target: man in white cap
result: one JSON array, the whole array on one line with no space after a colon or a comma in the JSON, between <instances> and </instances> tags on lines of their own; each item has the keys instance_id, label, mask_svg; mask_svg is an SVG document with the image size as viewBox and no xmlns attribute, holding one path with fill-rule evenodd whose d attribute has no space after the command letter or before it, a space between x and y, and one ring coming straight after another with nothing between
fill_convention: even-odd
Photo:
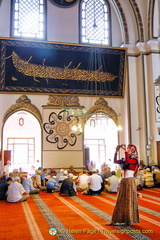
<instances>
[{"instance_id":1,"label":"man in white cap","mask_svg":"<svg viewBox=\"0 0 160 240\"><path fill-rule=\"evenodd\" d=\"M21 183L20 184L20 179L17 175L14 179L14 182L9 185L7 195L8 193L7 202L9 202L16 203L26 201L30 196L25 190Z\"/></svg>"},{"instance_id":2,"label":"man in white cap","mask_svg":"<svg viewBox=\"0 0 160 240\"><path fill-rule=\"evenodd\" d=\"M60 188L60 195L63 196L73 196L77 195L77 194L75 190L75 185L73 179L73 174L71 173L69 173L67 178L65 180L64 179Z\"/></svg>"},{"instance_id":3,"label":"man in white cap","mask_svg":"<svg viewBox=\"0 0 160 240\"><path fill-rule=\"evenodd\" d=\"M68 172L69 171L65 170L64 169L63 174L64 175L60 176L58 183L60 185L61 185L63 181L67 178L68 178Z\"/></svg>"}]
</instances>

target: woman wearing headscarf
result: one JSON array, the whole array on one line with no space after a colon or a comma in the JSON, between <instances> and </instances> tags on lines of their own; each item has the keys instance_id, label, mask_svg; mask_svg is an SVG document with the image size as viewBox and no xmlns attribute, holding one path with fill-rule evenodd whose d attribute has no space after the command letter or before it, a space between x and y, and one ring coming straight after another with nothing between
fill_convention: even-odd
<instances>
[{"instance_id":1,"label":"woman wearing headscarf","mask_svg":"<svg viewBox=\"0 0 160 240\"><path fill-rule=\"evenodd\" d=\"M138 202L137 197L137 189L134 176L136 171L137 171L138 165L138 154L136 146L132 144L128 144L127 149L125 144L117 146L114 159L114 163L117 163L121 165L123 169L123 176L121 180L120 181L119 189L116 204L113 213L111 223L110 221L109 225L123 224L129 226L139 222ZM120 160L117 160L117 153L120 149L120 148L124 150L125 152L125 158ZM124 160L125 164L123 162Z\"/></svg>"}]
</instances>

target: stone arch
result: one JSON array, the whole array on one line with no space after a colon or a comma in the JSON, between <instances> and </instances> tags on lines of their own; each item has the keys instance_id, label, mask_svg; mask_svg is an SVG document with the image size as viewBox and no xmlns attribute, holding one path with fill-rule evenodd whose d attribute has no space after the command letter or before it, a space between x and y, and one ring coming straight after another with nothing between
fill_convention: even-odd
<instances>
[{"instance_id":1,"label":"stone arch","mask_svg":"<svg viewBox=\"0 0 160 240\"><path fill-rule=\"evenodd\" d=\"M111 118L116 124L117 126L118 124L118 116L114 110L108 106L108 103L104 98L100 97L95 103L95 105L88 110L86 114L86 118L85 121L86 123L88 119L94 114L102 112L107 116Z\"/></svg>"},{"instance_id":2,"label":"stone arch","mask_svg":"<svg viewBox=\"0 0 160 240\"><path fill-rule=\"evenodd\" d=\"M122 23L122 27L124 31L124 44L128 44L130 43L128 27L127 20L125 15L124 10L120 2L120 0L112 0L112 1L116 7L117 10L121 18ZM139 34L138 38L140 42L144 42L144 30L143 23L139 8L137 3L136 0L130 0L130 3L133 9L136 19L137 23L137 27L138 33Z\"/></svg>"},{"instance_id":3,"label":"stone arch","mask_svg":"<svg viewBox=\"0 0 160 240\"><path fill-rule=\"evenodd\" d=\"M136 0L131 0L131 4L133 8L136 18L137 22L137 27L139 35L139 40L140 42L144 42L144 29L142 19L139 8L137 4Z\"/></svg>"},{"instance_id":4,"label":"stone arch","mask_svg":"<svg viewBox=\"0 0 160 240\"><path fill-rule=\"evenodd\" d=\"M14 104L8 109L7 110L4 115L3 120L3 124L6 121L8 117L12 115L14 113L21 110L27 111L34 115L38 120L41 124L42 122L42 118L40 113L38 109L32 104L31 105L31 100L25 95L20 96L16 101L16 104Z\"/></svg>"},{"instance_id":5,"label":"stone arch","mask_svg":"<svg viewBox=\"0 0 160 240\"><path fill-rule=\"evenodd\" d=\"M119 0L112 0L112 1L116 8L119 13L120 17L121 17L122 25L124 33L124 44L129 44L129 37L128 26L127 22L123 9Z\"/></svg>"}]
</instances>

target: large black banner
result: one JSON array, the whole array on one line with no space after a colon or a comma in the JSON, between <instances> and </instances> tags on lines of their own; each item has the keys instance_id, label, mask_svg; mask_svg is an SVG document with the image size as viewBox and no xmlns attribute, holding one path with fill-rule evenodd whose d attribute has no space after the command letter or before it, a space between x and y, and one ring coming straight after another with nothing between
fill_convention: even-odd
<instances>
[{"instance_id":1,"label":"large black banner","mask_svg":"<svg viewBox=\"0 0 160 240\"><path fill-rule=\"evenodd\" d=\"M70 44L46 42L40 42L26 41L14 39L4 39L0 38L0 91L7 92L47 93L66 94L114 96L123 96L126 49L121 48L112 48Z\"/></svg>"}]
</instances>

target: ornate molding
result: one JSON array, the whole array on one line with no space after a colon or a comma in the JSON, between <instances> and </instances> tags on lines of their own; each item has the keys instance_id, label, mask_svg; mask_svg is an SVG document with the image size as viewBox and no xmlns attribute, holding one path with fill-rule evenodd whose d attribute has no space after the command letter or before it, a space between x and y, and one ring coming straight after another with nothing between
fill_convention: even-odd
<instances>
[{"instance_id":1,"label":"ornate molding","mask_svg":"<svg viewBox=\"0 0 160 240\"><path fill-rule=\"evenodd\" d=\"M131 3L135 12L137 19L137 23L138 21L137 26L137 27L139 31L139 40L140 42L144 42L144 32L143 23L140 11L137 3L136 0L131 0Z\"/></svg>"},{"instance_id":2,"label":"ornate molding","mask_svg":"<svg viewBox=\"0 0 160 240\"><path fill-rule=\"evenodd\" d=\"M152 0L149 1L148 14L148 39L151 39L153 34L152 33L152 24L151 26L152 22L153 12L153 7L154 5Z\"/></svg>"},{"instance_id":3,"label":"ornate molding","mask_svg":"<svg viewBox=\"0 0 160 240\"><path fill-rule=\"evenodd\" d=\"M79 107L80 105L78 96L74 96L60 95L49 95L49 99L48 97L49 102L46 104L50 106L63 107Z\"/></svg>"},{"instance_id":4,"label":"ornate molding","mask_svg":"<svg viewBox=\"0 0 160 240\"><path fill-rule=\"evenodd\" d=\"M124 33L124 42L125 44L129 44L129 35L127 21L122 7L119 1L120 0L114 0L115 3L119 11L119 15L120 14L123 25Z\"/></svg>"},{"instance_id":5,"label":"ornate molding","mask_svg":"<svg viewBox=\"0 0 160 240\"><path fill-rule=\"evenodd\" d=\"M86 123L88 119L94 114L102 112L107 116L111 118L112 118L112 119L118 126L118 117L116 113L113 109L108 106L108 102L104 99L101 96L95 103L95 105L88 110L86 114Z\"/></svg>"},{"instance_id":6,"label":"ornate molding","mask_svg":"<svg viewBox=\"0 0 160 240\"><path fill-rule=\"evenodd\" d=\"M31 100L25 95L20 96L16 101L16 104L13 104L5 113L3 118L3 122L5 122L10 115L18 111L23 110L27 111L31 113L38 119L40 123L42 122L42 118L40 113L38 109L32 104L31 105Z\"/></svg>"}]
</instances>

